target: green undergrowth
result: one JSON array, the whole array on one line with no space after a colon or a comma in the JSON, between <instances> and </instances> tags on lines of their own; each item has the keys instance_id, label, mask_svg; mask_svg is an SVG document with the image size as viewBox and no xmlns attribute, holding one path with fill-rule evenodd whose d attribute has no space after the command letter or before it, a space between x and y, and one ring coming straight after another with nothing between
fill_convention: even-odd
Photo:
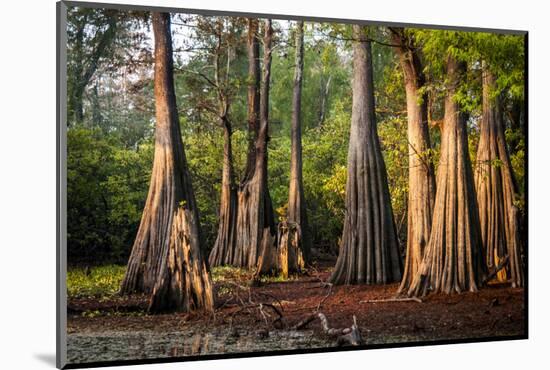
<instances>
[{"instance_id":1,"label":"green undergrowth","mask_svg":"<svg viewBox=\"0 0 550 370\"><path fill-rule=\"evenodd\" d=\"M214 283L221 282L229 281L238 282L244 282L251 279L253 275L253 271L235 267L229 266L217 266L215 267L211 267L211 276Z\"/></svg>"},{"instance_id":2,"label":"green undergrowth","mask_svg":"<svg viewBox=\"0 0 550 370\"><path fill-rule=\"evenodd\" d=\"M85 268L81 267L69 269L67 275L67 292L69 298L96 298L100 299L108 298L116 294L118 291L127 266L113 265L105 265L101 266ZM211 276L214 283L232 282L245 285L252 280L254 271L230 266L219 266L211 268ZM292 275L286 278L279 274L277 275L267 275L261 277L261 283L274 283L295 280L299 277Z\"/></svg>"},{"instance_id":3,"label":"green undergrowth","mask_svg":"<svg viewBox=\"0 0 550 370\"><path fill-rule=\"evenodd\" d=\"M81 267L69 269L67 273L67 293L69 298L105 298L115 295L118 291L127 266L113 265L106 265L102 266L82 268Z\"/></svg>"},{"instance_id":4,"label":"green undergrowth","mask_svg":"<svg viewBox=\"0 0 550 370\"><path fill-rule=\"evenodd\" d=\"M230 281L238 283L245 283L252 280L255 271L236 267L228 266L217 266L211 268L211 273L212 279L214 283L218 283L226 281ZM275 275L263 275L260 279L262 283L269 283L284 282L298 279L300 277L297 275L290 275L287 279L281 274L277 274Z\"/></svg>"}]
</instances>

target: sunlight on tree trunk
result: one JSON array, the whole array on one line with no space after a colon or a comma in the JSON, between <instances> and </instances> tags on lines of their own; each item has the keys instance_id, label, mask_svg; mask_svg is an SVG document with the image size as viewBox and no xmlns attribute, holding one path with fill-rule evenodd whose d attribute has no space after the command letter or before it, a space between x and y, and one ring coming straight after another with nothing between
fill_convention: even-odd
<instances>
[{"instance_id":1,"label":"sunlight on tree trunk","mask_svg":"<svg viewBox=\"0 0 550 370\"><path fill-rule=\"evenodd\" d=\"M407 117L409 160L409 183L407 225L407 242L405 262L402 280L397 294L407 291L420 265L425 247L429 239L432 220L432 214L435 197L435 180L433 163L429 154L430 142L427 118L427 104L426 97L420 91L424 87L425 81L423 70L419 56L415 48L414 41L407 37L403 29L391 28L393 44L399 45L396 49L399 56L400 62L404 77L407 106Z\"/></svg>"},{"instance_id":2,"label":"sunlight on tree trunk","mask_svg":"<svg viewBox=\"0 0 550 370\"><path fill-rule=\"evenodd\" d=\"M401 261L392 210L385 166L380 147L375 117L373 71L372 62L371 45L366 36L367 27L353 25L354 43L353 68L353 101L349 147L345 205L346 209L342 241L336 267L329 281L336 284L368 284L393 282L401 279Z\"/></svg>"},{"instance_id":3,"label":"sunlight on tree trunk","mask_svg":"<svg viewBox=\"0 0 550 370\"><path fill-rule=\"evenodd\" d=\"M273 210L267 186L267 174L268 152L267 154L269 96L271 65L271 48L273 28L270 20L265 20L265 33L263 41L264 48L262 81L260 95L259 125L257 129L257 137L255 143L255 167L251 178L241 185L238 195L237 231L235 255L235 265L248 268L257 268L258 272L265 272L274 268L273 263L277 260L271 256L276 253L272 250L276 247L274 243L274 223ZM270 257L266 258L269 253Z\"/></svg>"},{"instance_id":4,"label":"sunlight on tree trunk","mask_svg":"<svg viewBox=\"0 0 550 370\"><path fill-rule=\"evenodd\" d=\"M199 219L181 136L174 89L172 51L169 13L153 13L153 27L155 42L155 74L154 85L156 113L155 154L149 192L136 239L132 251L121 289L121 293L144 292L150 294L149 311L153 312L168 311L188 311L198 309L213 309L213 296L211 283L201 244Z\"/></svg>"},{"instance_id":5,"label":"sunlight on tree trunk","mask_svg":"<svg viewBox=\"0 0 550 370\"><path fill-rule=\"evenodd\" d=\"M289 272L298 272L303 270L309 259L311 248L311 238L308 226L305 199L303 186L302 165L301 101L302 95L302 80L304 64L304 47L303 42L304 36L303 21L299 21L296 27L296 51L293 93L293 105L291 129L291 156L289 193L287 215L286 221L280 222L278 236L280 266L284 277L288 277Z\"/></svg>"},{"instance_id":6,"label":"sunlight on tree trunk","mask_svg":"<svg viewBox=\"0 0 550 370\"><path fill-rule=\"evenodd\" d=\"M468 149L468 142L465 115L461 112L455 96L461 80L465 73L465 65L456 61L453 57L449 56L446 63L447 73L447 88L445 100L445 111L441 137L441 151L437 175L437 188L430 239L426 248L421 265L408 290L408 295L412 296L425 295L429 293L443 292L448 294L452 292L476 291L481 282L484 268L482 257L480 229L472 170Z\"/></svg>"},{"instance_id":7,"label":"sunlight on tree trunk","mask_svg":"<svg viewBox=\"0 0 550 370\"><path fill-rule=\"evenodd\" d=\"M477 154L477 165L475 175L476 187L482 238L487 266L490 271L495 269L501 260L508 256L508 265L496 275L498 281L506 281L510 279L513 287L522 287L524 281L521 257L521 246L518 228L518 210L514 203L517 188L514 177L505 140L504 129L500 97L493 97L492 95L496 87L496 80L488 66L484 65L483 72L483 114L480 127L480 139Z\"/></svg>"}]
</instances>

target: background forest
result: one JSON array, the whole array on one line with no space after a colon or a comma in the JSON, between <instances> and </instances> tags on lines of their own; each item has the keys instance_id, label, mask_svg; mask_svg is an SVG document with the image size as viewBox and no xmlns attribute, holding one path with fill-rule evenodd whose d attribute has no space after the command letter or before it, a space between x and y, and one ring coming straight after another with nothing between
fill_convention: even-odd
<instances>
[{"instance_id":1,"label":"background forest","mask_svg":"<svg viewBox=\"0 0 550 370\"><path fill-rule=\"evenodd\" d=\"M149 13L71 8L68 15L68 260L70 265L126 264L138 228L151 176L154 145L154 118L152 36ZM240 180L245 170L248 139L247 116L247 77L248 73L246 20L234 17L211 17L192 15L172 15L174 73L178 110L185 149L199 211L202 231L207 250L213 246L217 233L221 186L224 138L217 114L217 91L212 86L217 64L225 93L231 103L228 115L233 127L232 143L235 175ZM347 161L352 99L352 55L351 26L306 22L304 28L304 58L302 104L303 181L314 255L337 255L343 224ZM502 61L497 79L498 92L503 98L506 141L518 187L516 206L524 213L524 149L523 36L425 30L409 30L420 46L426 78L425 91L432 148L426 154L437 164L439 157L440 131L438 125L443 116L443 84L442 63L436 56L446 37L460 38L462 47L454 52L468 64L468 77L461 85L459 97L461 110L466 114L470 157L475 167L482 107L481 80L481 50L493 50L491 58ZM378 133L386 166L392 207L402 255L406 248L409 151L407 137L407 115L403 73L390 30L385 27L371 27L373 65ZM268 184L277 220L284 220L288 200L291 145L290 135L295 51L294 22L275 20L271 69Z\"/></svg>"}]
</instances>

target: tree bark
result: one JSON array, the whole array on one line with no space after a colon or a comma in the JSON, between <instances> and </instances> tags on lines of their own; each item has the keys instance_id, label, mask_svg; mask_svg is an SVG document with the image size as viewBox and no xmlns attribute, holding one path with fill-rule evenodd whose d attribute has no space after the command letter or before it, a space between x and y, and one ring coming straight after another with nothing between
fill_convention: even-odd
<instances>
[{"instance_id":1,"label":"tree bark","mask_svg":"<svg viewBox=\"0 0 550 370\"><path fill-rule=\"evenodd\" d=\"M234 265L249 268L257 268L257 272L265 272L272 269L275 259L271 257L267 258L268 254L275 255L272 249L276 248L274 241L274 222L273 211L267 185L267 168L268 158L267 154L268 132L269 91L270 85L272 42L272 27L271 20L267 19L265 23L263 67L262 80L260 95L260 117L255 147L254 170L251 178L241 185L238 193L237 232Z\"/></svg>"},{"instance_id":2,"label":"tree bark","mask_svg":"<svg viewBox=\"0 0 550 370\"><path fill-rule=\"evenodd\" d=\"M246 167L241 184L244 184L253 177L255 166L256 144L258 133L260 115L260 83L261 79L260 60L260 48L257 34L259 31L259 24L258 19L252 18L248 18L248 35L247 39L248 61L248 90L247 94L248 114L248 147Z\"/></svg>"},{"instance_id":3,"label":"tree bark","mask_svg":"<svg viewBox=\"0 0 550 370\"><path fill-rule=\"evenodd\" d=\"M291 128L291 155L290 174L289 195L286 221L279 224L279 257L282 274L286 278L290 272L297 272L302 271L309 260L311 248L311 238L308 226L303 184L302 167L301 101L304 58L304 44L303 21L298 21L296 28L296 50L293 95L293 104Z\"/></svg>"},{"instance_id":4,"label":"tree bark","mask_svg":"<svg viewBox=\"0 0 550 370\"><path fill-rule=\"evenodd\" d=\"M365 35L366 27L353 25L354 47L353 66L354 70L353 87L353 100L350 139L348 154L348 168L346 188L346 209L341 247L335 269L329 281L336 284L362 284L387 283L401 279L401 270L402 266L388 187L386 170L380 147L375 118L373 72L371 46Z\"/></svg>"},{"instance_id":5,"label":"tree bark","mask_svg":"<svg viewBox=\"0 0 550 370\"><path fill-rule=\"evenodd\" d=\"M421 263L424 250L429 240L435 196L435 180L433 163L427 151L431 148L427 118L427 103L426 96L420 92L425 83L425 79L421 62L413 41L406 36L403 29L391 28L393 43L400 46L396 48L404 75L407 109L408 138L409 148L409 186L407 224L407 244L403 277L397 294L407 291Z\"/></svg>"},{"instance_id":6,"label":"tree bark","mask_svg":"<svg viewBox=\"0 0 550 370\"><path fill-rule=\"evenodd\" d=\"M213 308L213 294L207 265L204 260L201 246L200 229L198 214L182 141L176 104L173 75L172 45L170 27L170 15L166 13L153 13L153 27L155 42L155 69L154 88L156 113L155 154L148 196L121 289L121 293L144 292L150 294L149 311L156 312L173 310L184 311Z\"/></svg>"},{"instance_id":7,"label":"tree bark","mask_svg":"<svg viewBox=\"0 0 550 370\"><path fill-rule=\"evenodd\" d=\"M505 257L509 256L509 264L496 275L497 281L506 281L510 279L513 287L522 287L524 281L521 257L521 246L519 234L519 212L514 203L517 192L517 188L505 140L503 116L500 97L492 97L496 84L495 78L488 66L484 65L483 72L483 114L480 127L480 139L477 154L477 165L475 175L476 188L482 239L485 250L485 259L489 270L493 270Z\"/></svg>"},{"instance_id":8,"label":"tree bark","mask_svg":"<svg viewBox=\"0 0 550 370\"><path fill-rule=\"evenodd\" d=\"M232 132L230 123L225 117L222 121L224 132L224 154L222 176L222 184L219 215L219 224L217 237L213 248L209 257L210 266L232 265L234 260L237 216L237 188L235 184L232 154L231 139Z\"/></svg>"},{"instance_id":9,"label":"tree bark","mask_svg":"<svg viewBox=\"0 0 550 370\"><path fill-rule=\"evenodd\" d=\"M232 133L231 124L228 117L230 104L230 99L227 95L222 83L220 60L222 45L222 30L223 26L220 20L218 27L218 41L214 67L215 71L215 82L217 86L219 106L219 114L220 124L224 131L224 150L222 174L222 185L220 201L218 234L213 248L210 254L209 261L211 266L228 265L233 264L235 249L236 223L237 221L237 188L235 182L231 139ZM228 49L227 60L226 77L229 73L231 56Z\"/></svg>"},{"instance_id":10,"label":"tree bark","mask_svg":"<svg viewBox=\"0 0 550 370\"><path fill-rule=\"evenodd\" d=\"M441 152L437 175L437 188L430 239L426 247L421 265L407 292L409 296L425 295L430 292L459 293L463 291L477 291L484 272L482 257L480 228L472 169L468 149L468 142L465 116L461 112L455 98L460 82L465 73L465 65L448 56L446 65L448 82L445 100L445 110L441 136Z\"/></svg>"}]
</instances>

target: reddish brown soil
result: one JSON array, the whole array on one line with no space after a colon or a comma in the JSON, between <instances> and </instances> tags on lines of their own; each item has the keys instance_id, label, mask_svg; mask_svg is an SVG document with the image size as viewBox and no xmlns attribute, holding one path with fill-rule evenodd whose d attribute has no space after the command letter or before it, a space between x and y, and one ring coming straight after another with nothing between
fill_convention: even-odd
<instances>
[{"instance_id":1,"label":"reddish brown soil","mask_svg":"<svg viewBox=\"0 0 550 370\"><path fill-rule=\"evenodd\" d=\"M258 330L267 329L288 329L318 309L325 314L331 327L350 327L353 315L357 317L358 324L368 343L405 342L423 340L477 338L501 336L517 336L525 334L524 305L524 291L503 286L491 285L475 293L427 296L421 302L392 302L370 303L364 301L392 298L397 288L397 284L381 286L331 286L321 283L328 278L330 268L322 267L306 276L286 282L272 282L249 288L246 281L228 281L216 283L218 299L215 315L202 313L185 314L146 315L144 311L147 305L146 298L142 296L119 297L104 301L85 299L69 301L68 333L91 332L109 330L127 331L142 330L160 331L198 327L205 331L216 328L230 327ZM307 327L322 336L322 330L319 320L314 320ZM275 322L278 315L269 304L278 308L282 315L282 320ZM96 317L84 317L81 312L95 312ZM260 303L264 304L264 318L258 308Z\"/></svg>"}]
</instances>

